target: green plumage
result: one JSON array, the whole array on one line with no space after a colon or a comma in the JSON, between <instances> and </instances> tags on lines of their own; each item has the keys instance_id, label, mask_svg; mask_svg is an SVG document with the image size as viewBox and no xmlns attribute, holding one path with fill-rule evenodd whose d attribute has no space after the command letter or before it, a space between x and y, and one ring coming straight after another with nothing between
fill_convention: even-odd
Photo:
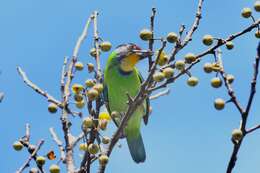
<instances>
[{"instance_id":1,"label":"green plumage","mask_svg":"<svg viewBox=\"0 0 260 173\"><path fill-rule=\"evenodd\" d=\"M119 56L115 50L110 55L105 68L104 77L105 88L104 95L107 108L110 113L114 111L121 112L126 112L127 108L127 104L128 98L126 93L133 97L137 94L140 88L142 80L138 71L136 68L129 74L123 74L119 68L120 61L118 60ZM136 111L131 116L125 129L124 128L124 133L126 137L130 152L133 159L136 163L144 162L146 157L143 141L140 132L141 121L143 116L147 114L147 108L149 105L148 99L144 104L140 105ZM114 120L117 126L119 125L122 117Z\"/></svg>"}]
</instances>

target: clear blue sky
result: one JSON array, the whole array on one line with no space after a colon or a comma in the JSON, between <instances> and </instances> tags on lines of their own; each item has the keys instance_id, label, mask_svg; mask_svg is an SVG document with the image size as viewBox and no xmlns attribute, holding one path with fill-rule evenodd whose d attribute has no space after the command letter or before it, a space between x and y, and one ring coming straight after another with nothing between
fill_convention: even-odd
<instances>
[{"instance_id":1,"label":"clear blue sky","mask_svg":"<svg viewBox=\"0 0 260 173\"><path fill-rule=\"evenodd\" d=\"M157 0L105 1L60 1L47 0L43 1L27 0L9 0L1 3L0 12L0 45L1 59L0 68L2 72L0 76L0 91L4 91L6 97L0 105L1 124L0 129L0 142L1 163L0 172L13 172L22 165L28 156L28 152L15 152L12 148L12 143L24 134L24 126L27 122L31 124L32 142L36 143L39 138L45 138L45 143L40 154L43 154L51 148L56 151L57 149L50 137L48 128L52 126L60 133L59 114L52 115L48 113L46 100L24 85L16 71L16 65L21 66L26 72L31 80L57 98L60 98L59 85L61 66L64 56L70 56L77 39L87 18L93 10L99 10L99 31L103 39L111 41L114 47L119 44L129 42L137 43L142 47L147 47L146 43L139 39L138 34L141 29L149 26L149 18L152 7L156 7L158 12L156 17L155 30L157 36L164 36L171 31L177 32L180 24L185 24L188 29L193 21L198 2L194 0L173 1L169 0L161 1ZM203 73L202 66L204 62L211 61L213 57L207 57L191 72L201 80L197 87L191 88L186 85L186 77L181 78L171 88L171 95L152 101L153 111L149 125L143 128L142 132L147 154L146 163L138 165L133 162L129 154L125 141L121 141L123 147L113 151L107 171L108 173L153 172L181 172L220 173L225 171L232 149L230 138L232 129L238 127L240 116L232 104L228 104L224 111L216 111L213 106L213 100L217 97L228 98L225 88L217 89L210 88L210 79L215 75ZM178 59L188 52L198 53L207 48L201 42L202 35L209 33L217 37L225 37L229 34L239 31L250 24L249 20L241 18L240 13L242 8L248 6L252 8L254 1L234 0L226 1L222 0L214 1L205 0L200 28L194 36L193 43L180 53ZM257 42L253 32L234 41L236 47L231 51L227 51L223 47L223 57L227 71L235 75L234 87L243 106L247 99L252 72L252 62L255 56L255 50ZM242 146L235 171L237 173L258 173L260 160L260 131L248 136ZM260 110L256 108L260 101L259 95L257 94L249 120L249 126L260 123ZM90 36L80 51L80 60L85 63L93 61L87 53L92 44ZM74 134L79 133L79 119L75 118L73 122ZM88 77L85 71L74 80L81 83ZM109 53L104 53L102 57L102 67L103 66ZM143 61L138 67L143 67L146 65ZM256 19L260 16L254 12ZM80 160L77 153L75 159Z\"/></svg>"}]
</instances>

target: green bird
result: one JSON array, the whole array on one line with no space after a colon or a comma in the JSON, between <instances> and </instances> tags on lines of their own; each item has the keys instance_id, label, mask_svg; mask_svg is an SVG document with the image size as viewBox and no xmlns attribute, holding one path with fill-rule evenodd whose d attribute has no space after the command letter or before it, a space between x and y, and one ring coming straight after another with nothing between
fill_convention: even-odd
<instances>
[{"instance_id":1,"label":"green bird","mask_svg":"<svg viewBox=\"0 0 260 173\"><path fill-rule=\"evenodd\" d=\"M135 66L139 61L151 55L150 51L143 50L135 44L129 43L127 44L123 44L117 47L110 55L108 59L104 73L104 101L108 111L111 116L111 112L115 111L119 113L126 112L128 107L127 102L128 101L127 92L130 96L135 97L139 91L143 79ZM146 156L145 149L140 131L141 123L142 118L145 124L149 123L148 122L149 110L149 99L146 99L143 104L141 104L131 116L123 132L125 137L126 137L131 156L136 163L145 162ZM121 114L117 118L112 118L117 126L119 126L122 119Z\"/></svg>"}]
</instances>

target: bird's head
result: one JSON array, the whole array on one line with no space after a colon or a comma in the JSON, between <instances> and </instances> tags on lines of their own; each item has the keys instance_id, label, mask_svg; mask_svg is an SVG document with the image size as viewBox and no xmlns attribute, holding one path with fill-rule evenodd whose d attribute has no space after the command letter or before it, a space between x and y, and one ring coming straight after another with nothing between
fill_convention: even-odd
<instances>
[{"instance_id":1,"label":"bird's head","mask_svg":"<svg viewBox=\"0 0 260 173\"><path fill-rule=\"evenodd\" d=\"M120 70L121 70L124 72L131 72L134 68L137 63L141 60L153 54L152 53L152 52L148 50L144 50L142 49L138 46L132 43L127 43L129 44L123 44L118 46L115 51L117 56L116 57L116 61L118 62Z\"/></svg>"}]
</instances>

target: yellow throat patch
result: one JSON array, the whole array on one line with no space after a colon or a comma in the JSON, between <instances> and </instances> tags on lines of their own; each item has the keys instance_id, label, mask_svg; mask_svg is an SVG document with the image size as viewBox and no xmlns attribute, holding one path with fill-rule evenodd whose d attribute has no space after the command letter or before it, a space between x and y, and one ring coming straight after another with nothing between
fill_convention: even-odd
<instances>
[{"instance_id":1,"label":"yellow throat patch","mask_svg":"<svg viewBox=\"0 0 260 173\"><path fill-rule=\"evenodd\" d=\"M136 64L139 60L139 55L135 54L131 54L121 60L120 68L125 72L129 72L133 70Z\"/></svg>"}]
</instances>

